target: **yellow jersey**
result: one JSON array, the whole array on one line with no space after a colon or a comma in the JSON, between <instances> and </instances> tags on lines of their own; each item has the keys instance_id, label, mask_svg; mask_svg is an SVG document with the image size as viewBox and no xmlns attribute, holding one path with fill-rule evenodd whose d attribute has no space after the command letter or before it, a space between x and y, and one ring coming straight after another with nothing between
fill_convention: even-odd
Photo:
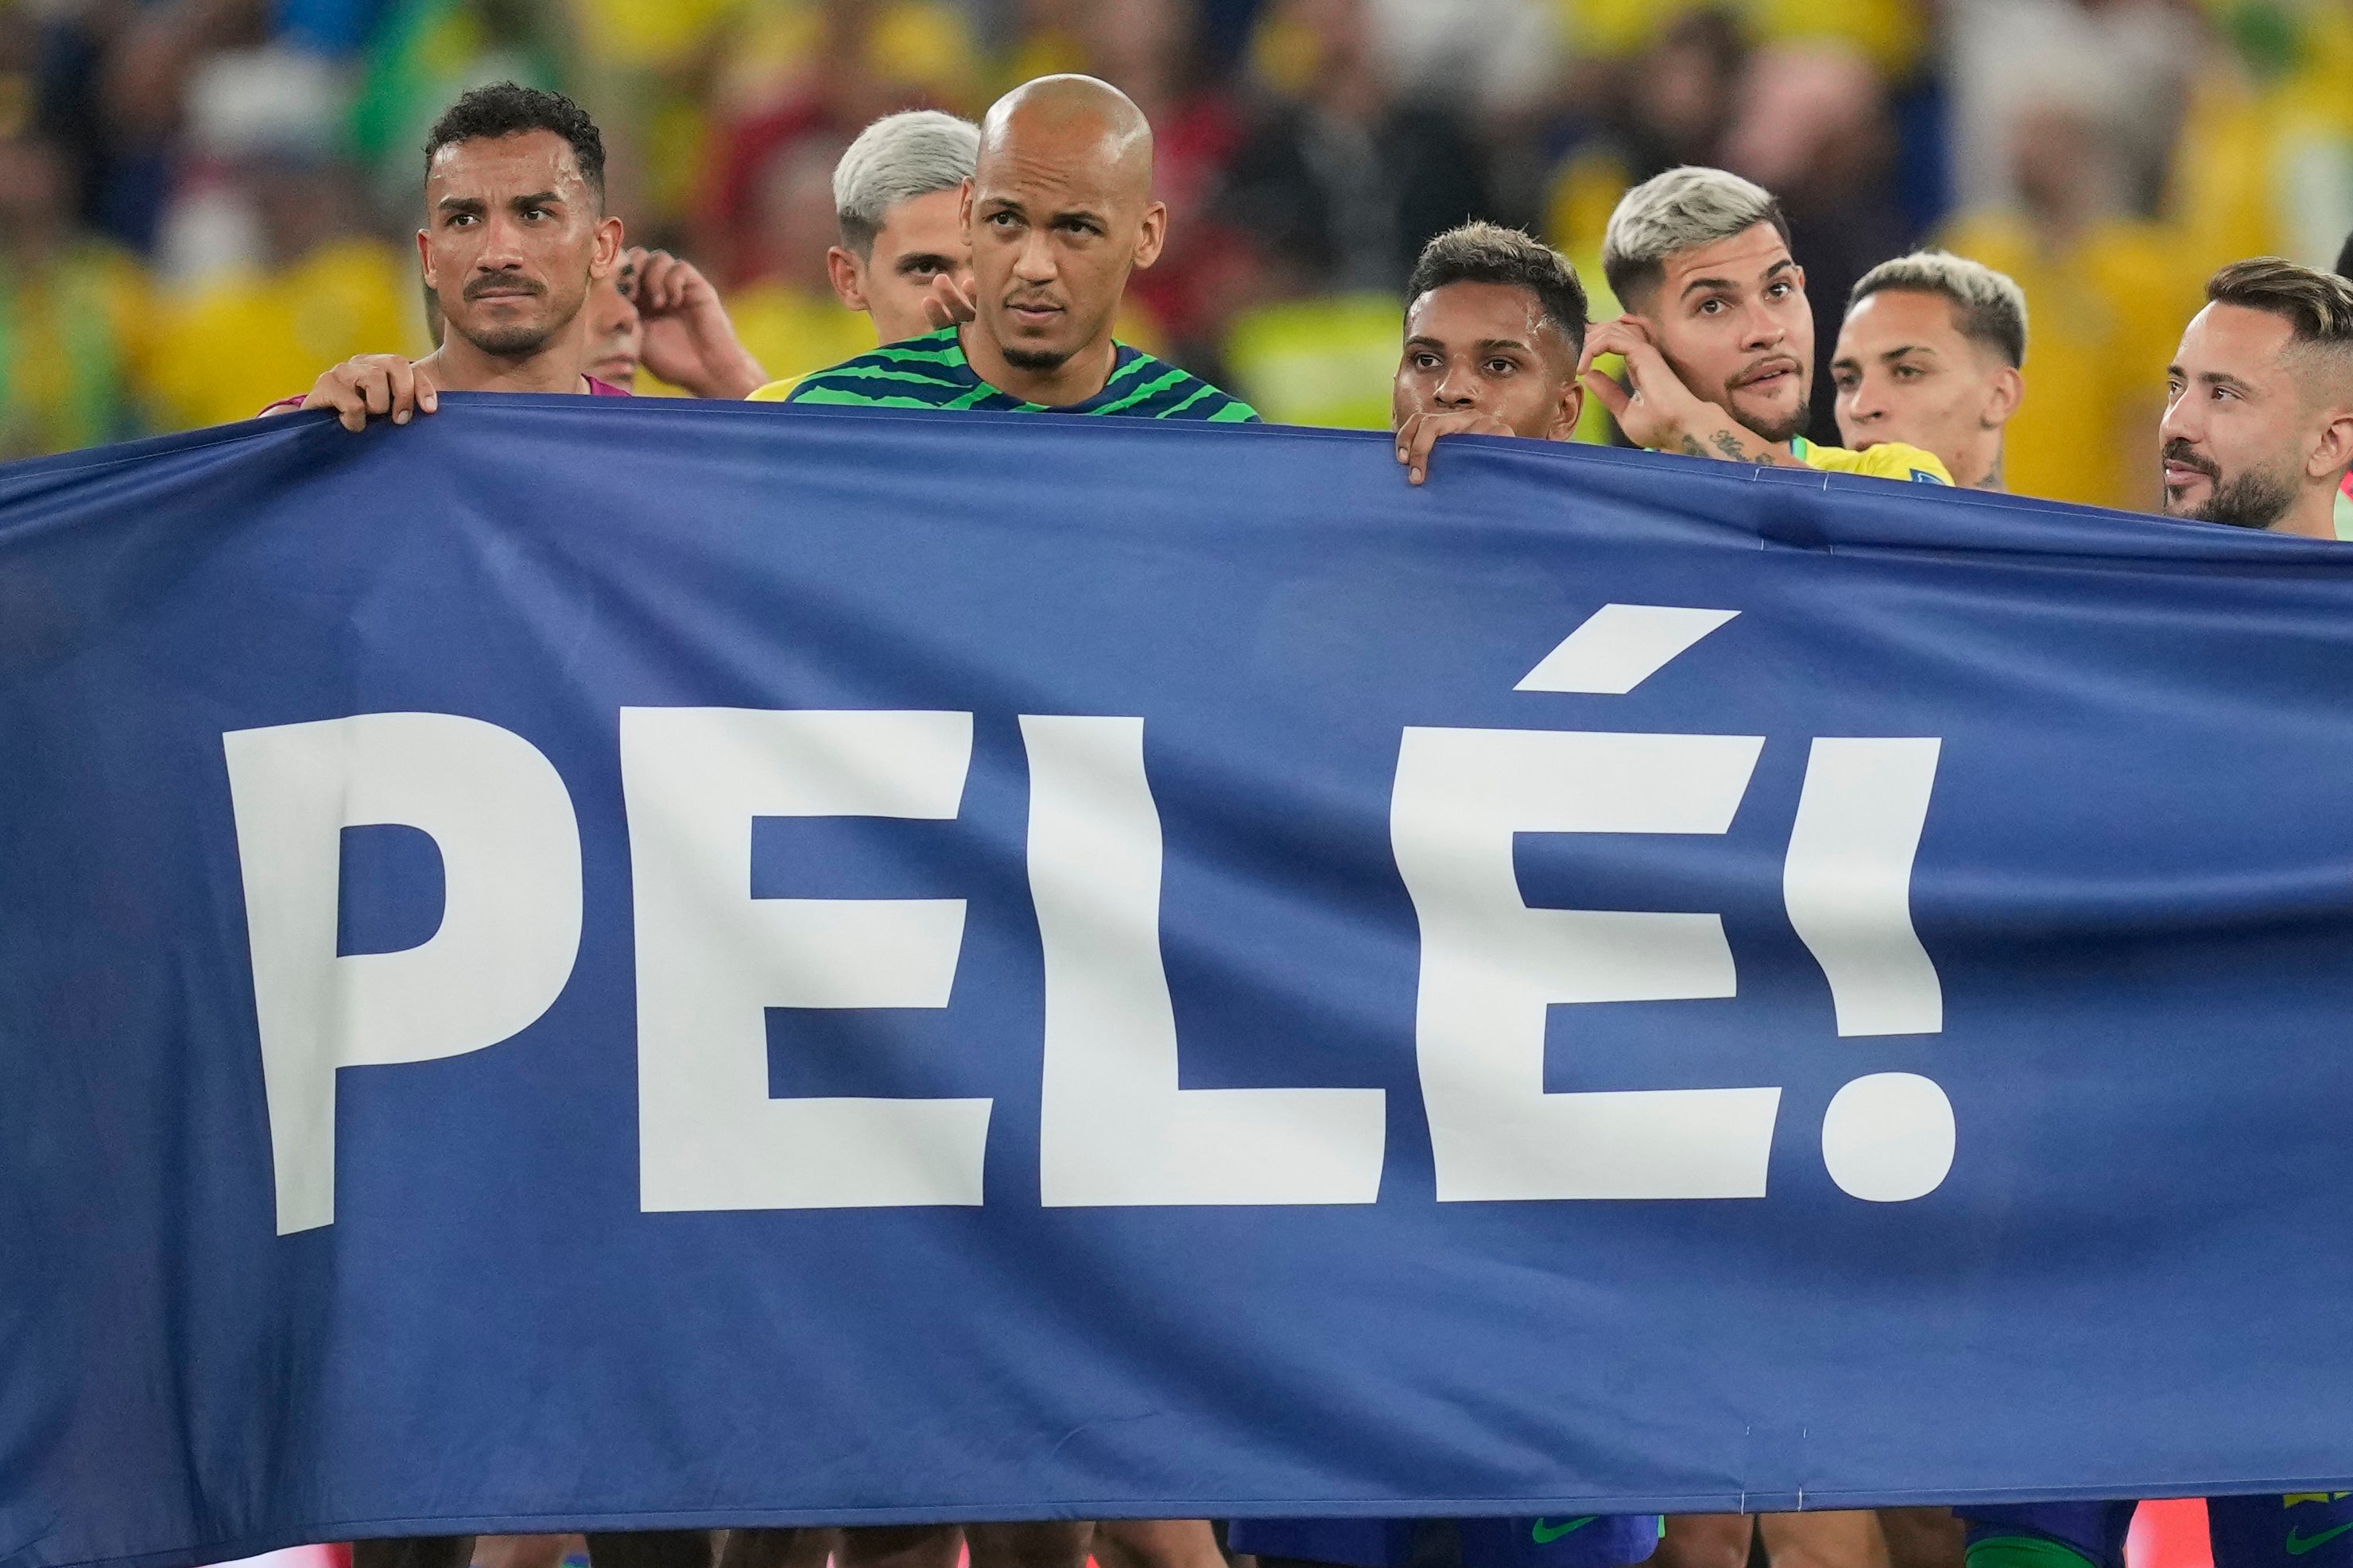
<instances>
[{"instance_id":1,"label":"yellow jersey","mask_svg":"<svg viewBox=\"0 0 2353 1568\"><path fill-rule=\"evenodd\" d=\"M1952 478L1940 458L1921 448L1898 442L1883 442L1862 451L1818 446L1799 436L1790 441L1791 453L1808 467L1821 471L1857 474L1890 479L1951 485Z\"/></svg>"},{"instance_id":2,"label":"yellow jersey","mask_svg":"<svg viewBox=\"0 0 2353 1568\"><path fill-rule=\"evenodd\" d=\"M747 395L746 401L785 402L788 400L792 391L807 376L796 375L766 383Z\"/></svg>"}]
</instances>

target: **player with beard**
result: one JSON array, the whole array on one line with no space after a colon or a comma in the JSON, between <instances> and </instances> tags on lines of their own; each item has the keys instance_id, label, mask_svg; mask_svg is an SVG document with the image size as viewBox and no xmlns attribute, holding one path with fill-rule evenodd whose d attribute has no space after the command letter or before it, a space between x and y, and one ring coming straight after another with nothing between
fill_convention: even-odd
<instances>
[{"instance_id":1,"label":"player with beard","mask_svg":"<svg viewBox=\"0 0 2353 1568\"><path fill-rule=\"evenodd\" d=\"M2166 514L2324 539L2341 539L2334 506L2353 456L2353 283L2274 258L2233 263L2215 274L2207 286L2207 304L2189 324L2168 374L2168 404L2159 429Z\"/></svg>"},{"instance_id":2,"label":"player with beard","mask_svg":"<svg viewBox=\"0 0 2353 1568\"><path fill-rule=\"evenodd\" d=\"M2353 283L2282 259L2264 258L2232 264L2209 279L2206 306L2189 324L2168 373L2168 403L2160 428L2164 510L2169 515L2322 539L2353 538L2336 525L2335 502L2353 457ZM2353 1493L2309 1492L2209 1498L2207 1507L2214 1568L2353 1568ZM1961 1507L1968 1527L1967 1568L2126 1568L2124 1546L2137 1503L2119 1500Z\"/></svg>"},{"instance_id":3,"label":"player with beard","mask_svg":"<svg viewBox=\"0 0 2353 1568\"><path fill-rule=\"evenodd\" d=\"M1934 453L1959 484L2000 490L2003 430L2023 398L2027 320L2024 295L2013 279L1978 263L1936 249L1900 257L1874 267L1853 286L1831 363L1840 433L1852 449L1865 453L1888 441L1903 441Z\"/></svg>"},{"instance_id":4,"label":"player with beard","mask_svg":"<svg viewBox=\"0 0 2353 1568\"><path fill-rule=\"evenodd\" d=\"M425 281L446 322L439 349L413 363L398 354L361 355L324 372L309 394L263 411L332 407L347 428L358 430L374 416L404 425L415 413L434 411L438 390L621 395L619 389L586 377L589 291L610 279L621 258L621 221L604 213L604 151L601 135L586 112L564 96L505 82L468 92L435 123L425 146L427 224L416 237Z\"/></svg>"},{"instance_id":5,"label":"player with beard","mask_svg":"<svg viewBox=\"0 0 2353 1568\"><path fill-rule=\"evenodd\" d=\"M1156 260L1166 234L1166 208L1152 198L1153 136L1148 121L1124 92L1090 77L1065 75L1035 79L1004 96L987 113L974 174L963 188L959 216L972 254L975 320L882 348L805 377L786 399L794 405L869 406L1103 415L1232 423L1256 420L1255 411L1204 381L1113 340L1112 327L1130 273Z\"/></svg>"},{"instance_id":6,"label":"player with beard","mask_svg":"<svg viewBox=\"0 0 2353 1568\"><path fill-rule=\"evenodd\" d=\"M1433 444L1445 435L1484 434L1563 441L1571 439L1584 402L1576 369L1588 324L1586 294L1572 265L1563 256L1521 231L1477 221L1440 235L1425 245L1408 284L1404 347L1392 386L1397 457L1413 485L1424 483Z\"/></svg>"},{"instance_id":7,"label":"player with beard","mask_svg":"<svg viewBox=\"0 0 2353 1568\"><path fill-rule=\"evenodd\" d=\"M1761 187L1723 170L1686 166L1666 171L1623 196L1606 226L1602 257L1605 277L1628 312L1588 331L1579 366L1581 378L1637 446L1689 456L1950 484L1944 464L1919 447L1889 441L1864 452L1813 446L1799 434L1809 416L1815 327L1779 203ZM1598 354L1623 354L1629 380L1623 386L1590 368Z\"/></svg>"}]
</instances>

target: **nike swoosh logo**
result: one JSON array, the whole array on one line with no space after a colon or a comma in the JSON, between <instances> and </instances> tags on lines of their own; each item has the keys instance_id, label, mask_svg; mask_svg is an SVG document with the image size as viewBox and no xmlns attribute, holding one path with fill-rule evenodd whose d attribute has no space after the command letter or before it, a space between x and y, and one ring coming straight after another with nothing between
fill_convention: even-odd
<instances>
[{"instance_id":1,"label":"nike swoosh logo","mask_svg":"<svg viewBox=\"0 0 2353 1568\"><path fill-rule=\"evenodd\" d=\"M1593 1522L1598 1516L1584 1516L1555 1525L1541 1518L1535 1520L1531 1531L1531 1538L1536 1544L1547 1544ZM2329 1537L2324 1535L2314 1540L2310 1544L2316 1545ZM2353 1529L2353 1524L2327 1533L2333 1535L2346 1529ZM2290 1552L2298 1550L2293 1543L2292 1531Z\"/></svg>"},{"instance_id":2,"label":"nike swoosh logo","mask_svg":"<svg viewBox=\"0 0 2353 1568\"><path fill-rule=\"evenodd\" d=\"M2300 1556L2353 1530L2353 1521L2307 1537L2300 1534L2292 1527L2287 1533L2284 1548L2290 1556Z\"/></svg>"}]
</instances>

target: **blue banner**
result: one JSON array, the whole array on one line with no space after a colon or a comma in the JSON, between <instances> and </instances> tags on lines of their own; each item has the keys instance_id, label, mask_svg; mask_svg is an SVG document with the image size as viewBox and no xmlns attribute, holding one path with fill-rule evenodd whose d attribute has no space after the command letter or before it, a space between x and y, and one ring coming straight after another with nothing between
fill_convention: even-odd
<instances>
[{"instance_id":1,"label":"blue banner","mask_svg":"<svg viewBox=\"0 0 2353 1568\"><path fill-rule=\"evenodd\" d=\"M9 1568L207 1560L293 1542L415 1531L1039 1517L1529 1514L2353 1488L2353 551L1971 493L1535 443L1451 439L1415 489L1375 435L460 395L413 427L353 435L304 416L0 470L0 1558Z\"/></svg>"}]
</instances>

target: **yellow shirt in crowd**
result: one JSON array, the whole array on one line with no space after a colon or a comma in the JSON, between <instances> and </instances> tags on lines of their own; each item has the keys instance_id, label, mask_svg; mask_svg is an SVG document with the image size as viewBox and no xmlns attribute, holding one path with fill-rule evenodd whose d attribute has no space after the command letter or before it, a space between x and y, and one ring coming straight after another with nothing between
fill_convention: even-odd
<instances>
[{"instance_id":1,"label":"yellow shirt in crowd","mask_svg":"<svg viewBox=\"0 0 2353 1568\"><path fill-rule=\"evenodd\" d=\"M2157 468L2155 431L2163 407L2166 369L2203 284L2176 263L2163 228L2121 218L2094 226L2063 256L2046 254L2023 219L1998 213L1962 218L1942 239L1945 247L2010 276L2025 293L2029 327L2024 399L2005 432L2003 462L2006 488L2019 494L2081 503L2154 510Z\"/></svg>"},{"instance_id":2,"label":"yellow shirt in crowd","mask_svg":"<svg viewBox=\"0 0 2353 1568\"><path fill-rule=\"evenodd\" d=\"M746 286L727 297L727 310L742 342L773 378L792 380L867 353L876 346L876 335L869 317L845 308L830 291L820 293L771 281L760 281Z\"/></svg>"},{"instance_id":3,"label":"yellow shirt in crowd","mask_svg":"<svg viewBox=\"0 0 2353 1568\"><path fill-rule=\"evenodd\" d=\"M308 391L322 371L360 353L422 350L421 288L412 258L374 240L353 238L320 246L282 272L241 271L206 284L162 310L151 366L151 389L164 424L183 429L249 418L272 401Z\"/></svg>"},{"instance_id":4,"label":"yellow shirt in crowd","mask_svg":"<svg viewBox=\"0 0 2353 1568\"><path fill-rule=\"evenodd\" d=\"M143 274L134 260L104 246L79 247L0 280L0 459L13 459L93 446L134 435L141 422L134 392L148 342L150 310Z\"/></svg>"}]
</instances>

